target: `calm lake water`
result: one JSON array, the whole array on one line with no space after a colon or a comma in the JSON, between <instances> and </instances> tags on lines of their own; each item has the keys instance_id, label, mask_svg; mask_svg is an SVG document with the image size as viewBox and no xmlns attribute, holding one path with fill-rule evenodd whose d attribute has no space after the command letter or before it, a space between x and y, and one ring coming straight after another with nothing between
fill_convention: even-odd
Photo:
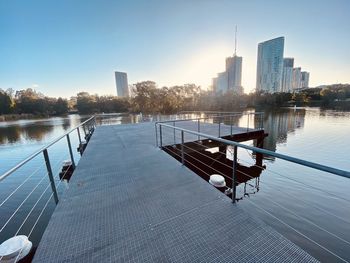
<instances>
[{"instance_id":1,"label":"calm lake water","mask_svg":"<svg viewBox=\"0 0 350 263\"><path fill-rule=\"evenodd\" d=\"M256 215L281 233L316 257L324 261L342 261L337 256L350 261L350 179L344 178L270 158L263 161L267 168L260 175L259 192L253 180L246 187L246 193L242 185L238 189L238 196L245 196L238 204ZM265 138L264 147L270 150L350 171L350 139L350 112L324 111L313 108L297 108L264 113L264 127L269 136ZM55 206L52 197L38 222L37 219L49 199L51 193L42 154L0 183L0 242L15 234L21 226L19 234L29 234L33 228L30 239L37 245ZM26 120L0 123L0 175L33 152L39 149L60 135L74 127L87 118L87 116L71 115L63 118L59 117L41 120ZM70 159L66 141L62 140L48 150L54 175L58 175L63 160ZM136 123L142 120L138 115L122 115L113 119L110 123ZM251 154L239 148L238 157L241 163L247 165L255 163ZM78 143L78 137L76 131L71 137L76 163L80 157L76 150ZM61 182L57 176L56 182L60 196L69 187L69 183ZM28 177L30 178L4 203L7 197ZM18 207L28 195L30 195L17 212ZM22 222L28 216L26 223L22 226ZM35 209L30 213L31 208L36 204ZM254 142L245 142L251 146ZM296 234L295 230L305 235ZM12 214L16 215L8 221ZM36 203L41 196L40 202ZM163 116L164 119L170 116Z\"/></svg>"}]
</instances>

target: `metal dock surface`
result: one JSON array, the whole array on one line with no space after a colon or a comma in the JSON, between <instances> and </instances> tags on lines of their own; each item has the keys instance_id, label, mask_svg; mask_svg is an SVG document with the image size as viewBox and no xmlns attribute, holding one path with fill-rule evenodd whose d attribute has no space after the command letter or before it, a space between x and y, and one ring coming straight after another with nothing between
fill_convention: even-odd
<instances>
[{"instance_id":1,"label":"metal dock surface","mask_svg":"<svg viewBox=\"0 0 350 263\"><path fill-rule=\"evenodd\" d=\"M240 208L238 204L233 205L231 200L166 153L155 147L154 123L107 126L97 127L82 158L79 163L69 184L69 188L60 201L54 212L37 250L33 262L317 262L313 257L261 221Z\"/></svg>"}]
</instances>

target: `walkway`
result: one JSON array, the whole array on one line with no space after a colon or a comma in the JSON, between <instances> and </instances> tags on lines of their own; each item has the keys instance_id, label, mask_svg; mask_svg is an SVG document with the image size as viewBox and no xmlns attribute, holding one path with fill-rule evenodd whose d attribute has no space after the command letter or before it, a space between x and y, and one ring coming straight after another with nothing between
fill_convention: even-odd
<instances>
[{"instance_id":1,"label":"walkway","mask_svg":"<svg viewBox=\"0 0 350 263\"><path fill-rule=\"evenodd\" d=\"M81 160L70 182L70 187L60 201L54 212L34 258L34 262L251 262L316 262L315 259L261 221L240 208L239 204L233 205L229 199L187 168L183 166L169 155L155 147L154 123L135 124L97 127Z\"/></svg>"}]
</instances>

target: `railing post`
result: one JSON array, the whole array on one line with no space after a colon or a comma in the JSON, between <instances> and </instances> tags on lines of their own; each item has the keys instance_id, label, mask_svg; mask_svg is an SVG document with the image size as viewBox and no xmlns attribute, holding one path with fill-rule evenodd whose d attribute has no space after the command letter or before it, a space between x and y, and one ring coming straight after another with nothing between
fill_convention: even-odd
<instances>
[{"instance_id":1,"label":"railing post","mask_svg":"<svg viewBox=\"0 0 350 263\"><path fill-rule=\"evenodd\" d=\"M173 125L174 126L173 130L174 144L173 145L177 144L176 143L175 129L175 122L174 120Z\"/></svg>"},{"instance_id":2,"label":"railing post","mask_svg":"<svg viewBox=\"0 0 350 263\"><path fill-rule=\"evenodd\" d=\"M198 118L197 128L197 132L200 133L200 119ZM200 141L200 135L198 135L198 141Z\"/></svg>"},{"instance_id":3,"label":"railing post","mask_svg":"<svg viewBox=\"0 0 350 263\"><path fill-rule=\"evenodd\" d=\"M162 125L159 125L159 131L160 135L159 133L160 139L160 148L162 148Z\"/></svg>"},{"instance_id":4,"label":"railing post","mask_svg":"<svg viewBox=\"0 0 350 263\"><path fill-rule=\"evenodd\" d=\"M218 133L218 137L222 136L221 135L221 117L219 117L219 122Z\"/></svg>"},{"instance_id":5,"label":"railing post","mask_svg":"<svg viewBox=\"0 0 350 263\"><path fill-rule=\"evenodd\" d=\"M47 149L44 149L43 152L44 157L46 165L49 178L53 194L56 205L58 202L58 197L56 188L53 176L50 162L48 154Z\"/></svg>"},{"instance_id":6,"label":"railing post","mask_svg":"<svg viewBox=\"0 0 350 263\"><path fill-rule=\"evenodd\" d=\"M182 165L184 165L184 132L185 131L181 130L181 153Z\"/></svg>"},{"instance_id":7,"label":"railing post","mask_svg":"<svg viewBox=\"0 0 350 263\"><path fill-rule=\"evenodd\" d=\"M82 125L82 126L84 134L85 138L86 136L86 131L85 124Z\"/></svg>"},{"instance_id":8,"label":"railing post","mask_svg":"<svg viewBox=\"0 0 350 263\"><path fill-rule=\"evenodd\" d=\"M77 131L79 140L80 145L81 143L81 138L80 131L79 127L77 127Z\"/></svg>"},{"instance_id":9,"label":"railing post","mask_svg":"<svg viewBox=\"0 0 350 263\"><path fill-rule=\"evenodd\" d=\"M69 151L72 163L73 169L75 169L75 163L73 154L69 135L68 133L66 136L67 137L67 141L69 149Z\"/></svg>"},{"instance_id":10,"label":"railing post","mask_svg":"<svg viewBox=\"0 0 350 263\"><path fill-rule=\"evenodd\" d=\"M156 147L158 147L158 136L157 123L155 123L155 129L156 143Z\"/></svg>"},{"instance_id":11,"label":"railing post","mask_svg":"<svg viewBox=\"0 0 350 263\"><path fill-rule=\"evenodd\" d=\"M249 129L249 119L250 115L248 112L247 119L247 133Z\"/></svg>"},{"instance_id":12,"label":"railing post","mask_svg":"<svg viewBox=\"0 0 350 263\"><path fill-rule=\"evenodd\" d=\"M230 118L230 127L231 125L230 129L230 133L232 137L233 129L233 123L232 125L233 120L231 119L233 119L231 115Z\"/></svg>"},{"instance_id":13,"label":"railing post","mask_svg":"<svg viewBox=\"0 0 350 263\"><path fill-rule=\"evenodd\" d=\"M236 201L236 182L237 162L237 146L234 146L233 163L232 181L232 202L235 203Z\"/></svg>"}]
</instances>

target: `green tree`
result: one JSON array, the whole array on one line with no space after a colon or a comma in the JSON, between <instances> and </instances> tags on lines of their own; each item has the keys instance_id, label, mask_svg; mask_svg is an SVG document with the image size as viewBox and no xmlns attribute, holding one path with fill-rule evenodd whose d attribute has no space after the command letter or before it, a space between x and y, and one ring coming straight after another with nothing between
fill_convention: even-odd
<instances>
[{"instance_id":1,"label":"green tree","mask_svg":"<svg viewBox=\"0 0 350 263\"><path fill-rule=\"evenodd\" d=\"M62 99L60 96L55 102L53 106L53 108L54 112L58 115L66 114L68 111L68 101L66 99Z\"/></svg>"},{"instance_id":2,"label":"green tree","mask_svg":"<svg viewBox=\"0 0 350 263\"><path fill-rule=\"evenodd\" d=\"M156 86L156 83L152 81L145 81L137 83L136 83L133 88L134 97L132 101L132 105L133 111L138 112L158 112L161 101L159 100L160 98L160 93Z\"/></svg>"},{"instance_id":3,"label":"green tree","mask_svg":"<svg viewBox=\"0 0 350 263\"><path fill-rule=\"evenodd\" d=\"M97 107L96 106L97 102L96 97L97 96L91 95L87 92L81 92L77 94L77 104L76 106L78 111L83 114L94 113L98 111Z\"/></svg>"},{"instance_id":4,"label":"green tree","mask_svg":"<svg viewBox=\"0 0 350 263\"><path fill-rule=\"evenodd\" d=\"M6 114L11 113L12 109L13 103L11 98L7 93L0 89L0 114Z\"/></svg>"}]
</instances>

